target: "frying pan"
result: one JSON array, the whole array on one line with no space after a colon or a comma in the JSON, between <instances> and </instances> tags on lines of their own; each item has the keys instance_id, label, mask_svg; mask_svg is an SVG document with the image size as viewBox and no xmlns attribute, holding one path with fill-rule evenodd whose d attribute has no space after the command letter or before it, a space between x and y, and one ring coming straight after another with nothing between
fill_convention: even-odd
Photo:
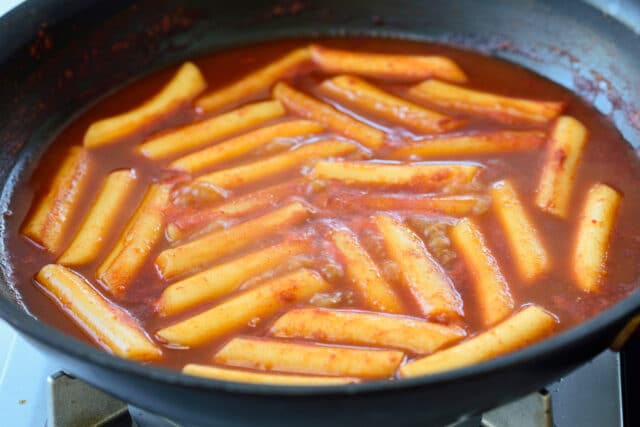
<instances>
[{"instance_id":1,"label":"frying pan","mask_svg":"<svg viewBox=\"0 0 640 427\"><path fill-rule=\"evenodd\" d=\"M434 1L337 0L268 2L264 1L142 0L138 2L70 0L29 0L0 20L0 182L5 183L0 205L5 215L0 220L1 244L0 315L37 347L58 361L68 372L130 403L186 424L223 426L427 425L444 424L526 394L562 376L608 347L632 317L640 311L640 292L636 292L594 319L526 349L482 364L422 378L321 388L240 384L189 377L179 373L117 358L53 329L29 315L10 286L12 267L6 254L4 224L16 180L28 174L54 133L77 113L122 84L160 68L216 49L271 39L300 36L370 35L442 41L475 49L519 63L579 93L611 118L630 143L640 146L640 4L632 1L602 2L601 6L577 1L438 0ZM619 15L619 21L597 7Z\"/></svg>"}]
</instances>

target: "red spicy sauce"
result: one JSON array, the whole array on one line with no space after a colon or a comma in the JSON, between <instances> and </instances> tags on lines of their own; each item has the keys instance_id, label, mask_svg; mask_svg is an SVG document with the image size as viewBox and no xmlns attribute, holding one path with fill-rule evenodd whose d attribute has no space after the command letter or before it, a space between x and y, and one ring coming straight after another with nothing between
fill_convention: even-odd
<instances>
[{"instance_id":1,"label":"red spicy sauce","mask_svg":"<svg viewBox=\"0 0 640 427\"><path fill-rule=\"evenodd\" d=\"M553 265L552 271L528 286L520 282L501 228L491 212L475 217L507 280L516 307L531 303L539 304L557 316L562 331L595 315L623 298L637 287L640 274L640 229L637 224L640 207L640 161L606 117L568 91L535 74L507 62L443 45L390 40L354 38L341 40L322 40L323 45L361 51L390 52L397 54L439 54L453 59L468 76L470 88L525 98L566 102L568 106L565 112L581 121L589 129L589 140L582 158L573 192L571 214L565 222L539 210L533 200L546 148L522 152L438 159L481 162L487 168L480 179L485 185L507 177L517 186L525 207L543 239ZM32 203L43 196L42 190L52 178L63 154L69 147L80 144L89 125L97 120L127 111L155 94L175 71L175 66L129 85L86 111L56 137L33 174L17 186L11 208L14 213L8 220L9 250L15 272L16 286L29 310L42 321L81 339L90 340L33 282L34 275L46 264L54 262L56 257L36 247L19 233ZM570 264L577 218L587 191L596 182L603 182L622 192L623 198L608 253L608 272L599 293L585 294L576 287L571 277ZM113 298L93 280L98 266L106 256L141 199L146 186L138 185L138 189L97 261L74 270L86 277L104 295L133 315L152 337L157 330L212 306L208 304L168 318L159 317L154 309L158 297L168 283L160 278L152 263L158 254L172 244L164 239L154 250L143 270L121 298ZM72 233L65 238L70 241L107 173L120 168L135 168L143 183L166 179L189 180L184 176L176 177L162 169L171 160L156 162L146 159L133 150L143 139L139 134L123 141L93 150L90 155L94 157L89 188L73 217ZM215 90L309 42L309 40L275 42L221 51L195 60L209 84L208 91ZM311 235L318 242L312 265L331 282L334 301L324 302L336 308L359 309L362 302L341 273L342 268L333 248L325 243L326 221L316 218L293 230L285 230L217 262L221 263L276 241L289 233ZM349 224L375 259L384 264L384 255L366 218L373 213L326 208L329 195L340 202L341 187L329 186L306 199L319 211L319 216ZM163 347L164 356L157 364L178 369L188 363L210 363L212 355L232 336L245 334L263 336L277 315L246 326L219 340L188 350ZM482 330L474 303L474 288L461 257L454 254L445 267L464 303L464 325L471 335ZM433 108L468 121L468 125L455 133L505 129L541 129L549 132L551 125L507 125L484 118ZM326 100L315 86L330 75L315 71L289 80L296 88ZM416 136L392 123L361 111L350 111L387 131L391 141ZM201 119L196 111L186 108L156 125L161 129ZM409 315L419 316L413 297L394 278L394 267L383 269L409 308ZM301 174L298 171L234 190L232 198ZM375 81L377 87L402 96L406 95L407 83ZM425 219L399 209L400 213L422 238ZM255 160L268 154L252 153L219 168ZM270 98L265 90L241 102ZM168 217L179 216L181 207L168 209ZM435 232L446 234L447 226L437 226ZM444 225L453 223L452 219L438 218ZM238 105L227 105L226 111ZM387 147L380 151L382 159Z\"/></svg>"}]
</instances>

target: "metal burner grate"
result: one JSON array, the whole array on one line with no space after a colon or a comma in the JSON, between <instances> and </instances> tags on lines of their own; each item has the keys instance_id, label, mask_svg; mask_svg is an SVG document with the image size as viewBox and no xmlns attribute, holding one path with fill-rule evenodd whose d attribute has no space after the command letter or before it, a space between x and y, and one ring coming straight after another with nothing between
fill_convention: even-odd
<instances>
[{"instance_id":1,"label":"metal burner grate","mask_svg":"<svg viewBox=\"0 0 640 427\"><path fill-rule=\"evenodd\" d=\"M565 427L577 425L622 427L620 375L620 367L618 355L611 353L605 353L566 378L548 387L549 391L543 390L529 395L519 400L487 412L479 416L470 416L446 427ZM48 402L49 414L48 427L186 427L165 418L124 403L100 391L77 379L60 372L49 378ZM555 409L552 413L552 402ZM587 405L583 399L588 399Z\"/></svg>"},{"instance_id":2,"label":"metal burner grate","mask_svg":"<svg viewBox=\"0 0 640 427\"><path fill-rule=\"evenodd\" d=\"M49 412L48 427L186 427L162 417L124 403L75 378L59 372L48 378L49 387L48 404ZM544 390L529 395L521 399L488 412L480 416L468 417L447 427L552 427L551 395Z\"/></svg>"}]
</instances>

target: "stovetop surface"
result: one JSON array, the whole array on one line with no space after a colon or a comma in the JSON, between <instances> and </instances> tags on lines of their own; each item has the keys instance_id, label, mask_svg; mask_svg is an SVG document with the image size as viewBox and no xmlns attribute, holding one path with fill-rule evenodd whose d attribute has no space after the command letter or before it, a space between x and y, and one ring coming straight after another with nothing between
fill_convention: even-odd
<instances>
[{"instance_id":1,"label":"stovetop surface","mask_svg":"<svg viewBox=\"0 0 640 427\"><path fill-rule=\"evenodd\" d=\"M46 403L46 397L47 387L46 378L53 373L61 369L43 354L37 351L4 322L0 319L0 419L11 420L11 427L36 427L45 425L47 408Z\"/></svg>"}]
</instances>

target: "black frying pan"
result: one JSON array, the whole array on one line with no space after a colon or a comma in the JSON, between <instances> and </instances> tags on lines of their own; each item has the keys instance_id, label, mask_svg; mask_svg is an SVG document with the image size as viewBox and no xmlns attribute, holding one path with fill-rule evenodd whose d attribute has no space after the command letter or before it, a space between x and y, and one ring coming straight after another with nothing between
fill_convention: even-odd
<instances>
[{"instance_id":1,"label":"black frying pan","mask_svg":"<svg viewBox=\"0 0 640 427\"><path fill-rule=\"evenodd\" d=\"M283 37L347 34L381 35L417 39L435 39L474 48L520 63L582 94L611 117L629 142L640 146L640 3L632 1L601 2L619 8L624 24L586 3L575 1L550 1L464 0L420 1L350 0L266 2L262 1L142 1L132 4L123 1L31 0L0 20L0 181L5 183L0 205L6 214L15 180L27 173L55 132L77 112L122 83L168 65L224 47ZM0 277L0 315L43 351L59 360L67 371L131 403L185 423L226 426L429 425L448 422L528 393L567 373L608 346L640 308L639 291L593 320L529 348L476 366L422 378L322 388L292 387L238 384L187 377L179 373L120 359L54 330L28 315L7 283L11 280L11 268L2 244L2 273ZM6 239L1 218L2 243Z\"/></svg>"}]
</instances>

